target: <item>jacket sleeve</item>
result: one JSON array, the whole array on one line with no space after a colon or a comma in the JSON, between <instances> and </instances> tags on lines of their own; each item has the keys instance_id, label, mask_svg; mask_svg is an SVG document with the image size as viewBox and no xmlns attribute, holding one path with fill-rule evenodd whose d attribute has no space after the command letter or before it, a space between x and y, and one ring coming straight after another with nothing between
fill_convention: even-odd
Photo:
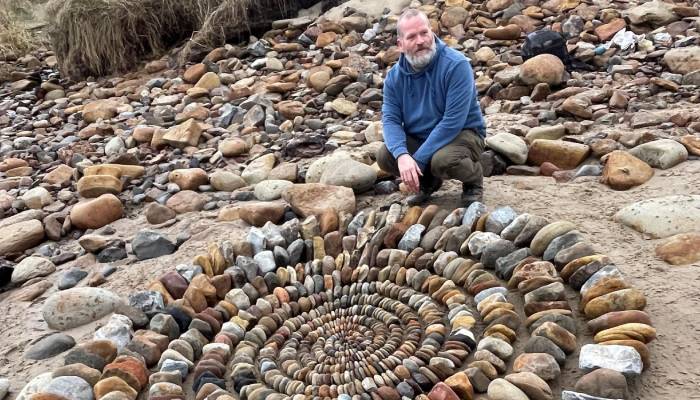
<instances>
[{"instance_id":1,"label":"jacket sleeve","mask_svg":"<svg viewBox=\"0 0 700 400\"><path fill-rule=\"evenodd\" d=\"M456 138L460 131L462 130L469 111L468 107L470 99L475 95L475 87L472 69L467 60L460 62L452 68L446 77L447 81L447 89L445 105L445 110L441 120L433 129L426 140L418 149L413 156L422 169L426 167L432 158L433 154Z\"/></svg>"},{"instance_id":2,"label":"jacket sleeve","mask_svg":"<svg viewBox=\"0 0 700 400\"><path fill-rule=\"evenodd\" d=\"M402 115L401 106L402 99L398 92L395 79L388 76L385 82L383 93L382 115L383 133L386 146L390 153L396 158L403 154L408 153L406 142L406 136L402 123L403 119Z\"/></svg>"}]
</instances>

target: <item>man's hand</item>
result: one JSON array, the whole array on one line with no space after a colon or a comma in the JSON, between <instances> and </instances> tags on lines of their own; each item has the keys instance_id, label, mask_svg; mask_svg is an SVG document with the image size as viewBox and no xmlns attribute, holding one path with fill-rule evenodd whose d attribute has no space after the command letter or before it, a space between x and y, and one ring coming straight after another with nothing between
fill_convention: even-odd
<instances>
[{"instance_id":1,"label":"man's hand","mask_svg":"<svg viewBox=\"0 0 700 400\"><path fill-rule=\"evenodd\" d=\"M407 186L410 191L416 193L419 191L419 176L423 175L418 165L412 157L408 154L404 154L398 157L398 166L402 180Z\"/></svg>"}]
</instances>

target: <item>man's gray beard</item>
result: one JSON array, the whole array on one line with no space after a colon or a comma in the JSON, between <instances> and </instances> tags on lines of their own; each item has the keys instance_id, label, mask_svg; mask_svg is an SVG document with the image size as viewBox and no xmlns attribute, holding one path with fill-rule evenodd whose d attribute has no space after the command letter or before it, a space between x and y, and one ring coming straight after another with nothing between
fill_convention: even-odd
<instances>
[{"instance_id":1,"label":"man's gray beard","mask_svg":"<svg viewBox=\"0 0 700 400\"><path fill-rule=\"evenodd\" d=\"M436 54L437 49L435 43L431 47L429 52L423 55L419 56L413 56L406 53L405 55L407 60L413 69L417 70L421 70L427 66L432 60Z\"/></svg>"}]
</instances>

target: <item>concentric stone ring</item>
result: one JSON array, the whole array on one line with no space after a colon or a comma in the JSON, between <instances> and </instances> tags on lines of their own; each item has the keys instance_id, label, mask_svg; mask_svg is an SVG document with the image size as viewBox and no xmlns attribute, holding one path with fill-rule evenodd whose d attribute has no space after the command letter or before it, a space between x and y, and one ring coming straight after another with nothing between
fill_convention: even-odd
<instances>
[{"instance_id":1,"label":"concentric stone ring","mask_svg":"<svg viewBox=\"0 0 700 400\"><path fill-rule=\"evenodd\" d=\"M580 368L587 372L573 388L564 388L561 399L616 399L626 397L627 377L639 375L650 360L646 344L655 338L643 293L630 285L608 257L598 253L568 221L551 221L506 207L491 210L477 202L468 208L445 211L434 206L403 209L397 203L384 212L370 210L335 220L344 221L321 238L317 216L251 228L246 237L237 242L213 243L189 265L181 265L151 284L148 291L131 294L130 303L148 317L144 322L115 315L115 319L138 325L123 344L97 339L80 345L66 356L66 368L92 385L96 399L134 399L139 392L148 390L148 399L358 399L473 399L476 393L485 393L493 400L547 400L556 397L549 385L559 380L568 357L578 352ZM565 284L580 294L580 305L571 304ZM586 333L576 328L579 315L590 320Z\"/></svg>"}]
</instances>

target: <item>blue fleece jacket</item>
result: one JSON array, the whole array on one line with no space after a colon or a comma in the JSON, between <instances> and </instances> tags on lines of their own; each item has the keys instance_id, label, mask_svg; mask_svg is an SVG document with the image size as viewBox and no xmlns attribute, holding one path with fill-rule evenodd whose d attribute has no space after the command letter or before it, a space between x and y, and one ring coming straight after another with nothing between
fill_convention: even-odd
<instances>
[{"instance_id":1,"label":"blue fleece jacket","mask_svg":"<svg viewBox=\"0 0 700 400\"><path fill-rule=\"evenodd\" d=\"M437 48L435 57L425 68L415 72L402 54L399 61L388 73L384 83L384 96L382 110L383 129L386 146L395 158L407 153L406 134L424 142L412 156L424 171L435 152L449 143L464 129L472 129L484 138L485 126L479 104L471 65L465 56L457 51L448 47L439 38L435 37Z\"/></svg>"}]
</instances>

